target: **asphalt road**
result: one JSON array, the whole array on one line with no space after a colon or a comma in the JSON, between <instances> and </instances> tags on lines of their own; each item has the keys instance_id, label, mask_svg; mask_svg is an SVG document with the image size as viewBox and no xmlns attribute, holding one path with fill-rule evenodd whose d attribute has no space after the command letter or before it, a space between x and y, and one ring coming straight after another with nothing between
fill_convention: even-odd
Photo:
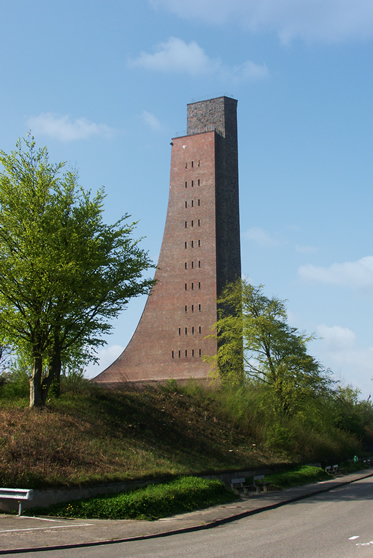
<instances>
[{"instance_id":1,"label":"asphalt road","mask_svg":"<svg viewBox=\"0 0 373 558\"><path fill-rule=\"evenodd\" d=\"M27 553L26 557L55 558L140 558L221 558L247 558L336 558L373 557L373 482L371 477L346 486L299 501L285 505L275 510L267 511L208 530L168 536L159 538L72 549L35 552Z\"/></svg>"}]
</instances>

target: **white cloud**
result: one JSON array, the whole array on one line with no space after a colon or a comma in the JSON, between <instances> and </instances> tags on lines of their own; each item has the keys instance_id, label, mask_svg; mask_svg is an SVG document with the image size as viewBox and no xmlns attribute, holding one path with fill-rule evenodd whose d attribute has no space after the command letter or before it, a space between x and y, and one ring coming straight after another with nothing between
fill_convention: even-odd
<instances>
[{"instance_id":1,"label":"white cloud","mask_svg":"<svg viewBox=\"0 0 373 558\"><path fill-rule=\"evenodd\" d=\"M161 43L155 47L155 52L150 54L142 52L138 58L134 60L129 60L130 67L141 67L148 70L166 73L186 73L193 77L211 75L215 75L223 79L238 82L248 80L256 80L268 77L269 73L266 65L258 65L251 61L247 61L240 65L231 68L223 64L219 58L211 59L197 43L193 41L188 44L179 38L174 37L170 37L167 42Z\"/></svg>"},{"instance_id":2,"label":"white cloud","mask_svg":"<svg viewBox=\"0 0 373 558\"><path fill-rule=\"evenodd\" d=\"M349 378L352 385L361 389L364 398L372 391L373 386L371 380L373 373L373 347L363 347L359 345L356 334L351 329L335 325L330 327L323 324L317 327L317 332L321 336L319 356L322 363L333 371L338 378L345 382L345 378Z\"/></svg>"},{"instance_id":3,"label":"white cloud","mask_svg":"<svg viewBox=\"0 0 373 558\"><path fill-rule=\"evenodd\" d=\"M214 61L209 59L200 46L194 41L188 44L178 38L172 37L165 43L160 43L155 49L153 54L142 53L136 60L130 60L130 66L139 66L153 71L187 73L194 77L200 75L208 73L213 73L220 64L218 60Z\"/></svg>"},{"instance_id":4,"label":"white cloud","mask_svg":"<svg viewBox=\"0 0 373 558\"><path fill-rule=\"evenodd\" d=\"M58 115L51 113L43 113L38 116L29 118L27 123L29 127L34 135L41 135L48 136L61 141L66 142L84 139L94 136L112 137L114 130L103 124L97 124L88 120L84 117L74 120L66 115Z\"/></svg>"},{"instance_id":5,"label":"white cloud","mask_svg":"<svg viewBox=\"0 0 373 558\"><path fill-rule=\"evenodd\" d=\"M263 247L276 246L280 244L280 241L272 236L269 232L261 228L257 227L252 227L243 233L244 239L251 240L257 243L258 245Z\"/></svg>"},{"instance_id":6,"label":"white cloud","mask_svg":"<svg viewBox=\"0 0 373 558\"><path fill-rule=\"evenodd\" d=\"M298 275L301 279L306 281L345 286L352 288L362 288L373 287L373 256L368 256L354 262L335 263L328 267L315 266L311 264L301 266L298 270Z\"/></svg>"},{"instance_id":7,"label":"white cloud","mask_svg":"<svg viewBox=\"0 0 373 558\"><path fill-rule=\"evenodd\" d=\"M288 43L294 39L299 38L306 41L318 41L330 43L353 39L365 39L373 36L373 4L371 0L224 0L168 0L149 0L154 7L162 7L183 18L202 20L212 24L221 24L231 21L238 21L252 32L263 30L275 31L283 43Z\"/></svg>"},{"instance_id":8,"label":"white cloud","mask_svg":"<svg viewBox=\"0 0 373 558\"><path fill-rule=\"evenodd\" d=\"M159 130L161 129L161 125L159 120L151 113L145 110L143 110L142 115L142 119L144 123L154 131Z\"/></svg>"},{"instance_id":9,"label":"white cloud","mask_svg":"<svg viewBox=\"0 0 373 558\"><path fill-rule=\"evenodd\" d=\"M326 324L322 324L317 327L317 332L323 340L325 349L332 353L337 352L351 350L353 347L356 340L356 336L354 332L348 328L343 327L335 325L330 327L325 325Z\"/></svg>"},{"instance_id":10,"label":"white cloud","mask_svg":"<svg viewBox=\"0 0 373 558\"><path fill-rule=\"evenodd\" d=\"M92 378L96 376L103 371L118 358L123 351L124 347L117 345L113 345L106 347L102 348L97 351L98 364L91 363L87 367L85 374L85 378Z\"/></svg>"}]
</instances>

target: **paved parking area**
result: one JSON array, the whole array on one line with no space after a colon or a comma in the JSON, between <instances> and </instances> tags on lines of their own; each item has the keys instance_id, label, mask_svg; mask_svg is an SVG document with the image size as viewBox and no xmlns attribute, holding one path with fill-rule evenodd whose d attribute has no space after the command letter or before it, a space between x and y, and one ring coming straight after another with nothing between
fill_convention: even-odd
<instances>
[{"instance_id":1,"label":"paved parking area","mask_svg":"<svg viewBox=\"0 0 373 558\"><path fill-rule=\"evenodd\" d=\"M56 529L89 526L93 526L93 524L84 522L85 523L76 522L76 520L70 520L35 517L22 516L22 517L17 516L3 515L0 520L0 535L5 533L30 531L50 529Z\"/></svg>"}]
</instances>

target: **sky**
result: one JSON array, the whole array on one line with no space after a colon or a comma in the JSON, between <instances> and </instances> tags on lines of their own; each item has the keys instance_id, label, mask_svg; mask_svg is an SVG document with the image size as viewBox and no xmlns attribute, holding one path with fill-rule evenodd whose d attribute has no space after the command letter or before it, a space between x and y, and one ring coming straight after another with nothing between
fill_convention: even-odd
<instances>
[{"instance_id":1,"label":"sky","mask_svg":"<svg viewBox=\"0 0 373 558\"><path fill-rule=\"evenodd\" d=\"M255 285L264 285L264 294L286 300L290 325L317 337L308 349L343 384L360 389L362 398L367 398L373 387L373 349L372 326L373 300L373 156L373 3L369 0L190 0L63 0L0 0L1 85L0 90L0 148L8 154L30 129L39 147L47 145L51 162L67 161L67 168L78 169L80 184L93 193L106 186L105 221L111 224L125 214L138 223L134 233L155 264L160 251L168 202L171 139L186 133L186 104L227 94L238 100L238 124L242 273ZM137 325L146 300L142 297L131 300L126 310L113 322L113 330L99 354L100 364L87 368L87 377L95 376L113 361L127 345Z\"/></svg>"}]
</instances>

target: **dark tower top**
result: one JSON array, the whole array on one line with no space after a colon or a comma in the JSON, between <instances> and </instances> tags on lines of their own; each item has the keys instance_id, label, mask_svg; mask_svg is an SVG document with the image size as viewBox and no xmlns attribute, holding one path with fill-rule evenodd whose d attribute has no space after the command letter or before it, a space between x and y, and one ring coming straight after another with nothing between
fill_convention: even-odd
<instances>
[{"instance_id":1,"label":"dark tower top","mask_svg":"<svg viewBox=\"0 0 373 558\"><path fill-rule=\"evenodd\" d=\"M202 132L214 130L221 136L230 140L237 150L237 100L226 97L221 97L213 99L192 103L187 105L187 135L191 135Z\"/></svg>"}]
</instances>

